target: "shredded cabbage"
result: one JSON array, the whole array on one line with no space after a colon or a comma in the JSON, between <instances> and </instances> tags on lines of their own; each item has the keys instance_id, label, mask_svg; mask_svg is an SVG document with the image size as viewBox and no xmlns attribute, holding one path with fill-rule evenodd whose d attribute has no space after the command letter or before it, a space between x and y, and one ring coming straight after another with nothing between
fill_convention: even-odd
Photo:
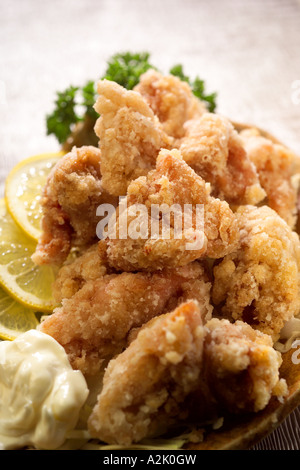
<instances>
[{"instance_id":1,"label":"shredded cabbage","mask_svg":"<svg viewBox=\"0 0 300 470\"><path fill-rule=\"evenodd\" d=\"M113 445L109 445L97 440L91 438L87 430L75 430L68 433L68 438L64 445L59 448L59 450L130 450L179 450L188 441L187 436L178 437L166 439L146 439L137 444L133 444L129 446Z\"/></svg>"},{"instance_id":2,"label":"shredded cabbage","mask_svg":"<svg viewBox=\"0 0 300 470\"><path fill-rule=\"evenodd\" d=\"M81 450L177 450L181 449L186 442L186 440L178 438L173 438L169 439L162 439L144 440L137 444L133 444L129 446L112 445L108 445L95 441L89 442L82 447L81 446Z\"/></svg>"}]
</instances>

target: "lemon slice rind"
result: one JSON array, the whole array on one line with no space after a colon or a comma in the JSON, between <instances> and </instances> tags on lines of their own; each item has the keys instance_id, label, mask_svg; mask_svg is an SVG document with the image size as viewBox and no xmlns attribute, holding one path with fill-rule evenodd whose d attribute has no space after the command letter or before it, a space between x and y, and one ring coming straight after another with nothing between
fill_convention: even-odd
<instances>
[{"instance_id":1,"label":"lemon slice rind","mask_svg":"<svg viewBox=\"0 0 300 470\"><path fill-rule=\"evenodd\" d=\"M36 329L39 323L39 321L34 311L25 307L8 295L4 290L0 288L0 340L7 340L12 341L22 333L31 329Z\"/></svg>"},{"instance_id":2,"label":"lemon slice rind","mask_svg":"<svg viewBox=\"0 0 300 470\"><path fill-rule=\"evenodd\" d=\"M49 313L53 311L54 305L52 297L52 285L56 276L56 268L49 266L35 266L31 258L36 248L36 242L29 238L13 220L6 208L5 202L2 198L0 201L0 286L12 297L24 306L35 311Z\"/></svg>"},{"instance_id":3,"label":"lemon slice rind","mask_svg":"<svg viewBox=\"0 0 300 470\"><path fill-rule=\"evenodd\" d=\"M38 241L41 234L40 223L42 214L40 205L40 201L42 196L42 191L47 179L47 177L53 167L57 162L66 152L60 152L46 153L33 156L21 161L11 170L6 179L5 188L5 198L7 209L14 220L31 239Z\"/></svg>"}]
</instances>

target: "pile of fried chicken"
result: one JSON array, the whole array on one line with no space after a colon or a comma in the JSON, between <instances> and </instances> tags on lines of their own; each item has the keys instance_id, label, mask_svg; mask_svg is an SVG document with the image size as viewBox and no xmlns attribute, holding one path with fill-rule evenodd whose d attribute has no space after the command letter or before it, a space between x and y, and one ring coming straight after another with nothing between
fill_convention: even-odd
<instances>
[{"instance_id":1,"label":"pile of fried chicken","mask_svg":"<svg viewBox=\"0 0 300 470\"><path fill-rule=\"evenodd\" d=\"M293 152L253 128L238 129L224 116L208 112L204 104L194 96L188 84L173 76L164 76L152 69L141 76L139 84L130 92L113 81L100 80L95 108L99 115L95 128L100 147L89 146L75 147L59 161L49 176L43 195L42 235L33 258L36 265L51 264L61 267L52 290L57 307L40 325L40 329L54 338L63 346L73 367L89 377L104 373L102 386L88 421L90 435L108 443L128 445L148 437L159 436L181 423L210 421L227 413L257 412L266 407L271 398L280 399L288 394L287 384L280 376L281 354L273 348L284 324L298 313L300 308L300 242L295 229L297 216L297 189L293 178L299 171L299 160ZM143 203L151 219L151 204L204 205L204 243L197 250L186 250L186 242L193 234L183 232L181 240L175 237L171 227L170 238L123 238L120 233L118 204L126 198L127 222L132 218L131 207ZM97 206L110 203L116 208L115 237L108 236L100 240L96 237ZM76 258L69 255L76 249Z\"/></svg>"}]
</instances>

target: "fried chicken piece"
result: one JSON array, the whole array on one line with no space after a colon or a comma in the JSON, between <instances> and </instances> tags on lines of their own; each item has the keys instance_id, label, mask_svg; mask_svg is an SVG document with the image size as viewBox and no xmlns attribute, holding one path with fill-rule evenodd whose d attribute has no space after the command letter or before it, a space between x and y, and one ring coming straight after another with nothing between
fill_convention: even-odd
<instances>
[{"instance_id":1,"label":"fried chicken piece","mask_svg":"<svg viewBox=\"0 0 300 470\"><path fill-rule=\"evenodd\" d=\"M116 222L109 227L107 238L101 242L107 245L108 262L114 268L126 271L145 270L152 271L166 267L175 267L185 265L194 260L206 256L213 258L219 258L235 249L238 243L239 235L235 217L227 202L211 197L209 193L209 186L183 160L178 150L161 150L157 159L156 168L145 177L138 178L129 185L127 197L124 201L124 208L117 213ZM190 205L192 217L189 221L185 209ZM161 218L161 212L156 209L161 209L164 214ZM137 211L141 211L141 216L137 216ZM126 228L126 236L122 233ZM169 229L164 231L166 224Z\"/></svg>"},{"instance_id":2,"label":"fried chicken piece","mask_svg":"<svg viewBox=\"0 0 300 470\"><path fill-rule=\"evenodd\" d=\"M222 116L211 113L206 113L201 117L187 122L185 126L186 130L186 135L181 141L180 150L184 160L193 168L195 172L212 185L212 195L224 199L231 204L239 205L244 204L250 204L255 205L264 199L266 195L260 184L257 172L255 167L248 156L243 146L243 142L229 120Z\"/></svg>"},{"instance_id":3,"label":"fried chicken piece","mask_svg":"<svg viewBox=\"0 0 300 470\"><path fill-rule=\"evenodd\" d=\"M240 246L237 250L225 257L222 262L214 267L214 277L212 295L214 304L221 307L222 314L235 320L242 320L272 337L275 342L285 322L299 312L300 304L300 248L299 237L277 213L267 206L258 207L250 206L244 206L239 208L236 214L241 235Z\"/></svg>"},{"instance_id":4,"label":"fried chicken piece","mask_svg":"<svg viewBox=\"0 0 300 470\"><path fill-rule=\"evenodd\" d=\"M260 182L266 193L268 199L267 204L273 209L293 228L296 222L297 208L297 189L293 184L292 178L298 164L297 157L292 152L279 143L274 143L269 139L260 135L259 131L253 128L242 131L240 135L250 160L255 164L259 175Z\"/></svg>"},{"instance_id":5,"label":"fried chicken piece","mask_svg":"<svg viewBox=\"0 0 300 470\"><path fill-rule=\"evenodd\" d=\"M135 91L129 91L112 81L104 80L98 82L98 98L95 105L95 109L100 115L95 126L95 131L100 140L102 185L110 193L117 196L125 195L129 183L136 178L147 174L149 170L155 167L155 161L161 147L169 148L172 144L172 140L163 130L156 116L141 95Z\"/></svg>"},{"instance_id":6,"label":"fried chicken piece","mask_svg":"<svg viewBox=\"0 0 300 470\"><path fill-rule=\"evenodd\" d=\"M86 146L79 148L75 147L58 162L49 175L43 192L42 205L43 212L42 225L42 234L35 253L32 258L35 263L40 265L47 264L56 264L61 265L67 258L72 246L83 247L90 245L96 240L96 228L98 220L96 210L99 205L103 203L116 205L118 201L104 190L102 186L100 168L101 153L97 148L90 146Z\"/></svg>"},{"instance_id":7,"label":"fried chicken piece","mask_svg":"<svg viewBox=\"0 0 300 470\"><path fill-rule=\"evenodd\" d=\"M63 300L62 306L57 309L41 323L40 330L55 338L65 349L74 368L79 369L85 374L95 374L99 370L104 359L108 359L122 351L126 344L126 337L131 329L141 327L145 322L177 305L184 299L188 299L191 295L195 295L194 288L196 281L202 281L203 285L199 291L196 298L203 306L202 311L205 320L211 316L212 307L209 302L209 295L210 285L206 279L203 266L197 261L188 266L172 270L166 270L155 273L124 273L107 275L99 279L88 281L83 286L73 297Z\"/></svg>"},{"instance_id":8,"label":"fried chicken piece","mask_svg":"<svg viewBox=\"0 0 300 470\"><path fill-rule=\"evenodd\" d=\"M205 337L203 359L204 368L203 375L212 396L217 402L219 409L235 413L248 412L257 412L265 408L272 396L284 396L287 392L287 386L285 380L279 378L279 368L282 362L281 355L273 348L272 337L254 329L249 325L241 321L237 321L233 324L225 319L212 318L205 326Z\"/></svg>"},{"instance_id":9,"label":"fried chicken piece","mask_svg":"<svg viewBox=\"0 0 300 470\"><path fill-rule=\"evenodd\" d=\"M61 267L53 284L53 297L57 305L60 304L63 299L70 298L83 287L83 285L89 281L93 281L97 279L100 279L109 274L113 274L106 261L106 254L100 251L98 243L95 243L74 260L70 261Z\"/></svg>"},{"instance_id":10,"label":"fried chicken piece","mask_svg":"<svg viewBox=\"0 0 300 470\"><path fill-rule=\"evenodd\" d=\"M156 436L161 434L173 424L185 417L182 405L185 399L197 386L201 369L204 331L202 324L199 305L194 300L181 305L174 311L153 319L141 330L136 338L125 351L109 363L104 376L102 390L88 422L88 428L92 436L112 444L129 445L133 442L137 442L146 437Z\"/></svg>"},{"instance_id":11,"label":"fried chicken piece","mask_svg":"<svg viewBox=\"0 0 300 470\"><path fill-rule=\"evenodd\" d=\"M198 99L193 93L190 86L187 83L172 75L164 76L155 70L151 69L141 76L138 84L134 89L140 93L144 97L156 116L158 116L164 130L167 134L177 139L183 137L185 133L183 125L186 121L200 116L207 111L205 104Z\"/></svg>"}]
</instances>

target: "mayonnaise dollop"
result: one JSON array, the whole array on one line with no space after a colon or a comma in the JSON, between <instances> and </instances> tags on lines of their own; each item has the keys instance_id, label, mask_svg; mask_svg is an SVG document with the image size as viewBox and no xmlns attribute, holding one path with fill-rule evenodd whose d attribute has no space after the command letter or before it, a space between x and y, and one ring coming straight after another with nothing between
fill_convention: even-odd
<instances>
[{"instance_id":1,"label":"mayonnaise dollop","mask_svg":"<svg viewBox=\"0 0 300 470\"><path fill-rule=\"evenodd\" d=\"M88 396L88 388L84 377L80 371L73 370L63 347L50 336L37 330L31 330L22 334L13 341L6 341L0 342L0 448L5 450L21 448L25 446L33 446L38 449L56 449L65 442L67 432L73 429L78 421L79 413Z\"/></svg>"}]
</instances>

